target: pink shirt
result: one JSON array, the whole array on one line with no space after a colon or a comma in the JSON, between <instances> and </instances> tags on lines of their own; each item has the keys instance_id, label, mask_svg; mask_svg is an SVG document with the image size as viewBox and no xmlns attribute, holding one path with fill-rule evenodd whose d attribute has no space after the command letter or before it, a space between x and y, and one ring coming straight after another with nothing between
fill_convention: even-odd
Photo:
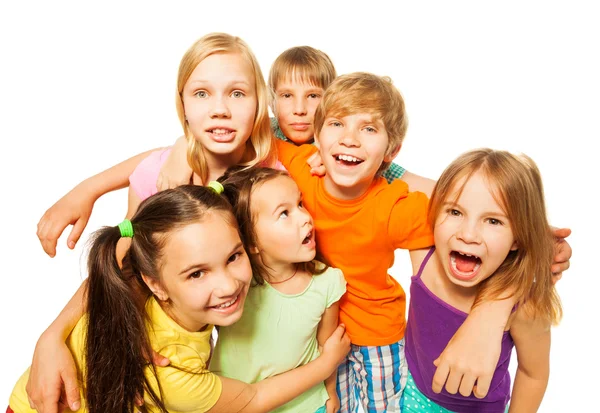
<instances>
[{"instance_id":1,"label":"pink shirt","mask_svg":"<svg viewBox=\"0 0 600 413\"><path fill-rule=\"evenodd\" d=\"M159 173L163 165L166 161L171 151L171 147L165 149L153 152L138 165L129 178L130 187L141 200L143 200L158 192L156 185ZM278 160L272 168L285 171L285 168Z\"/></svg>"}]
</instances>

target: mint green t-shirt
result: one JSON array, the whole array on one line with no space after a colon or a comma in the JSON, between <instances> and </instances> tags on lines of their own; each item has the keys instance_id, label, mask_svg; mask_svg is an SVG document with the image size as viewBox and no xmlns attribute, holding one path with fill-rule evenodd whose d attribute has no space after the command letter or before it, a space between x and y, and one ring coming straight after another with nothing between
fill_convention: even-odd
<instances>
[{"instance_id":1,"label":"mint green t-shirt","mask_svg":"<svg viewBox=\"0 0 600 413\"><path fill-rule=\"evenodd\" d=\"M241 319L233 325L220 328L209 370L220 375L250 383L254 383L308 363L319 356L317 337L317 327L325 310L339 300L346 290L346 282L340 269L328 268L324 273L314 276L304 291L298 294L288 295L281 293L267 283L263 285L250 287ZM314 412L326 403L328 396L323 381L295 399L275 410L273 412L299 413Z\"/></svg>"}]
</instances>

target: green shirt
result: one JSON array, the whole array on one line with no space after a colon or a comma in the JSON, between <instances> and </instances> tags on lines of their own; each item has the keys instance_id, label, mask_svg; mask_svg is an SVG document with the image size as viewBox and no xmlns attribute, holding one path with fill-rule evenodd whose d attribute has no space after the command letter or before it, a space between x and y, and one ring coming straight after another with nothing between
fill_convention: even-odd
<instances>
[{"instance_id":1,"label":"green shirt","mask_svg":"<svg viewBox=\"0 0 600 413\"><path fill-rule=\"evenodd\" d=\"M397 179L401 179L404 174L406 170L401 166L397 164L393 163L382 173L383 177L390 183ZM292 143L283 133L278 123L277 117L276 119L275 117L270 119L271 121L271 127L274 133L277 138Z\"/></svg>"},{"instance_id":2,"label":"green shirt","mask_svg":"<svg viewBox=\"0 0 600 413\"><path fill-rule=\"evenodd\" d=\"M249 383L254 383L308 363L319 356L317 337L317 329L322 316L326 309L339 300L346 290L346 282L340 269L328 268L324 273L314 276L304 291L298 294L290 295L283 294L267 283L263 285L251 287L247 296L243 314L240 320L231 326L220 328L216 345L211 361L210 370L219 375L240 380ZM313 412L325 404L328 397L323 381L274 412L301 413Z\"/></svg>"}]
</instances>

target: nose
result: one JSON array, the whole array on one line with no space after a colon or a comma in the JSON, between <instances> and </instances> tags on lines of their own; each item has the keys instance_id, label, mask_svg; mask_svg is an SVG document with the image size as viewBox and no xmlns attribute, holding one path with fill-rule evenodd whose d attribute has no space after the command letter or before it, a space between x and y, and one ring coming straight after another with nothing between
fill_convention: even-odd
<instances>
[{"instance_id":1,"label":"nose","mask_svg":"<svg viewBox=\"0 0 600 413\"><path fill-rule=\"evenodd\" d=\"M471 221L473 220L464 219L461 224L457 233L457 238L468 244L474 244L480 243L480 232L479 223Z\"/></svg>"},{"instance_id":2,"label":"nose","mask_svg":"<svg viewBox=\"0 0 600 413\"><path fill-rule=\"evenodd\" d=\"M306 104L303 97L297 96L294 99L294 104L293 111L294 115L296 115L303 116L307 114L307 109Z\"/></svg>"},{"instance_id":3,"label":"nose","mask_svg":"<svg viewBox=\"0 0 600 413\"><path fill-rule=\"evenodd\" d=\"M347 127L349 128L344 128L344 130L342 134L339 139L339 144L348 147L358 147L360 146L360 142L358 138L357 133L354 129L355 128Z\"/></svg>"},{"instance_id":4,"label":"nose","mask_svg":"<svg viewBox=\"0 0 600 413\"><path fill-rule=\"evenodd\" d=\"M237 280L233 275L228 268L218 273L213 279L214 279L213 293L220 298L224 298L233 297L239 289L239 284Z\"/></svg>"},{"instance_id":5,"label":"nose","mask_svg":"<svg viewBox=\"0 0 600 413\"><path fill-rule=\"evenodd\" d=\"M298 210L301 212L301 217L300 217L302 225L302 226L311 225L312 227L313 223L312 217L310 214L306 209L303 208Z\"/></svg>"},{"instance_id":6,"label":"nose","mask_svg":"<svg viewBox=\"0 0 600 413\"><path fill-rule=\"evenodd\" d=\"M228 118L231 116L229 108L227 102L227 96L217 96L213 98L213 104L210 110L210 118Z\"/></svg>"}]
</instances>

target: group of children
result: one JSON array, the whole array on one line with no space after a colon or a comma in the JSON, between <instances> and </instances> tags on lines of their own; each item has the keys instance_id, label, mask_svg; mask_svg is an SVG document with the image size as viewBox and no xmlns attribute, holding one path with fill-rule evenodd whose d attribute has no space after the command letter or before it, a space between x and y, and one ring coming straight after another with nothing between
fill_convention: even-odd
<instances>
[{"instance_id":1,"label":"group of children","mask_svg":"<svg viewBox=\"0 0 600 413\"><path fill-rule=\"evenodd\" d=\"M129 185L129 205L125 222L96 232L88 259L89 277L37 344L47 355L67 347L75 356L75 367L49 363L37 351L31 368L19 380L9 402L12 412L51 411L61 402L75 411L106 412L154 411L267 412L357 412L361 405L365 412L434 411L505 412L510 398L510 412L535 411L541 402L548 379L550 327L562 315L550 267L558 273L571 256L568 247L556 258L554 234L547 223L540 174L531 158L485 149L464 153L443 172L437 184L391 163L400 150L408 126L403 97L388 78L361 72L338 76L327 54L309 47L294 47L278 57L270 71L268 88L253 53L241 39L220 32L200 38L182 57L177 80L177 111L185 134L172 147L143 153L81 183L46 212L37 228L44 250L54 256L58 237L69 223L75 226L67 241L72 249L84 228L91 210L74 209L74 205L91 205L103 193ZM404 289L389 273L396 249L409 249L413 266L408 323ZM514 345L519 363L512 392L507 368ZM219 329L214 351L209 341L215 325ZM79 400L78 382L83 389L83 404ZM268 119L269 102L276 119Z\"/></svg>"}]
</instances>

